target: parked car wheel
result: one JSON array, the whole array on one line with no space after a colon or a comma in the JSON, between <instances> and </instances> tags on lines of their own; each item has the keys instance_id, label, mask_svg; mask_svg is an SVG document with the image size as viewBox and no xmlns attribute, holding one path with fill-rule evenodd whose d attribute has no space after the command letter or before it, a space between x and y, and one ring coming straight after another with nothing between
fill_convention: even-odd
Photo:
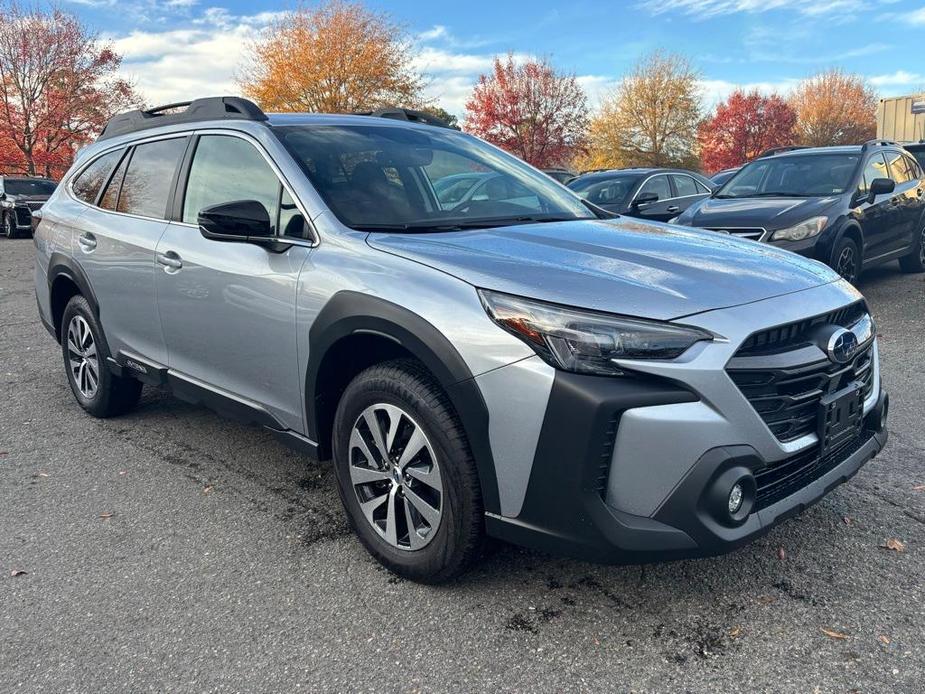
<instances>
[{"instance_id":1,"label":"parked car wheel","mask_svg":"<svg viewBox=\"0 0 925 694\"><path fill-rule=\"evenodd\" d=\"M832 255L832 267L840 276L854 285L859 278L863 260L859 247L856 241L849 237L843 237L836 245Z\"/></svg>"},{"instance_id":2,"label":"parked car wheel","mask_svg":"<svg viewBox=\"0 0 925 694\"><path fill-rule=\"evenodd\" d=\"M15 238L16 234L16 228L12 218L10 214L4 214L2 226L4 235L7 239L11 239Z\"/></svg>"},{"instance_id":3,"label":"parked car wheel","mask_svg":"<svg viewBox=\"0 0 925 694\"><path fill-rule=\"evenodd\" d=\"M82 408L95 417L105 418L124 413L136 404L142 389L142 384L135 379L118 377L106 366L106 359L109 355L99 324L87 300L80 294L70 299L63 313L61 343L65 369L73 394Z\"/></svg>"},{"instance_id":4,"label":"parked car wheel","mask_svg":"<svg viewBox=\"0 0 925 694\"><path fill-rule=\"evenodd\" d=\"M483 508L477 470L463 429L445 393L418 361L396 360L364 370L349 384L338 405L334 425L334 456L339 492L351 526L369 552L394 573L413 580L436 583L458 576L480 553L483 539Z\"/></svg>"},{"instance_id":5,"label":"parked car wheel","mask_svg":"<svg viewBox=\"0 0 925 694\"><path fill-rule=\"evenodd\" d=\"M900 266L903 272L910 273L918 273L925 272L925 227L923 227L919 235L917 242L910 253L900 259Z\"/></svg>"}]
</instances>

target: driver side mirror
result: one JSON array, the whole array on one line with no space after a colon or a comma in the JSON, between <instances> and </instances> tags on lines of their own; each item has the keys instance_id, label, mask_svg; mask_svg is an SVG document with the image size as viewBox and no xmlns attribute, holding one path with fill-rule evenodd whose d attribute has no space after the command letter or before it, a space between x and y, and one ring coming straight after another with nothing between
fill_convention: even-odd
<instances>
[{"instance_id":1,"label":"driver side mirror","mask_svg":"<svg viewBox=\"0 0 925 694\"><path fill-rule=\"evenodd\" d=\"M206 238L219 241L244 242L263 244L275 241L269 213L263 204L255 200L239 200L206 207L199 212L198 219L201 234Z\"/></svg>"},{"instance_id":2,"label":"driver side mirror","mask_svg":"<svg viewBox=\"0 0 925 694\"><path fill-rule=\"evenodd\" d=\"M875 201L876 197L880 195L892 193L895 188L895 183L892 179L886 178L875 178L871 182L867 197L867 201L870 205Z\"/></svg>"},{"instance_id":3,"label":"driver side mirror","mask_svg":"<svg viewBox=\"0 0 925 694\"><path fill-rule=\"evenodd\" d=\"M632 203L632 207L636 208L656 202L660 199L657 193L651 192L646 193L642 193L635 198Z\"/></svg>"}]
</instances>

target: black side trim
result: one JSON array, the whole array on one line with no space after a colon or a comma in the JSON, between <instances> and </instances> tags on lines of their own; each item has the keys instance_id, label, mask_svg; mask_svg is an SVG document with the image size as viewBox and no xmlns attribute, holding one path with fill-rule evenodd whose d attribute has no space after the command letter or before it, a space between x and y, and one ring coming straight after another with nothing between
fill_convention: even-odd
<instances>
[{"instance_id":1,"label":"black side trim","mask_svg":"<svg viewBox=\"0 0 925 694\"><path fill-rule=\"evenodd\" d=\"M220 393L210 388L191 381L183 377L168 371L166 381L172 393L177 397L192 404L204 406L228 418L247 424L255 424L278 430L285 430L284 426L268 412L257 404L235 398L229 394Z\"/></svg>"},{"instance_id":2,"label":"black side trim","mask_svg":"<svg viewBox=\"0 0 925 694\"><path fill-rule=\"evenodd\" d=\"M514 521L519 526L537 531L530 533L514 533L518 542L546 550L599 561L611 555L616 547L637 552L643 540L647 551L669 551L693 547L693 542L682 532L650 521L622 514L606 506L602 493L601 472L601 454L612 446L614 424L627 409L697 401L696 394L666 381L649 377L611 378L556 372L522 509ZM506 537L513 539L511 528L500 528L501 523L489 523Z\"/></svg>"},{"instance_id":3,"label":"black side trim","mask_svg":"<svg viewBox=\"0 0 925 694\"><path fill-rule=\"evenodd\" d=\"M168 367L136 355L119 351L111 366L116 373L121 376L130 376L145 383L157 386L168 384Z\"/></svg>"},{"instance_id":4,"label":"black side trim","mask_svg":"<svg viewBox=\"0 0 925 694\"><path fill-rule=\"evenodd\" d=\"M317 441L321 456L330 455L330 443L323 440L319 433L322 429L322 414L326 408L336 407L336 403L325 402L319 397L318 386L320 370L326 356L338 341L354 333L373 332L394 340L423 363L446 391L464 426L479 471L484 504L487 511L496 513L500 508L497 480L488 433L488 409L466 363L448 340L430 323L407 309L379 298L357 292L343 291L332 297L315 319L309 333L309 360L305 380L306 419L309 438Z\"/></svg>"}]
</instances>

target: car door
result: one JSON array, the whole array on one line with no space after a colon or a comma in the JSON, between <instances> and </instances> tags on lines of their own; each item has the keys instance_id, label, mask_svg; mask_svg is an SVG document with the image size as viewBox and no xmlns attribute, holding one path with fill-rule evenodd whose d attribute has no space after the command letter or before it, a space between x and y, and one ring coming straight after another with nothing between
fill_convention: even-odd
<instances>
[{"instance_id":1,"label":"car door","mask_svg":"<svg viewBox=\"0 0 925 694\"><path fill-rule=\"evenodd\" d=\"M295 323L295 297L299 272L312 248L301 236L308 220L255 140L228 131L203 133L193 142L178 188L174 215L157 247L157 274L158 309L167 345L167 360L174 388L194 391L203 397L218 395L217 404L243 401L249 414L260 413L257 422L301 431L303 419L300 377L297 366ZM252 243L205 239L197 225L199 211L212 205L243 200L257 201L265 207L276 230L293 232L293 246L275 249Z\"/></svg>"},{"instance_id":2,"label":"car door","mask_svg":"<svg viewBox=\"0 0 925 694\"><path fill-rule=\"evenodd\" d=\"M658 174L650 177L640 186L629 206L628 214L634 216L655 221L667 221L679 213L679 208L675 201L668 175L664 174ZM650 202L641 202L640 198L649 194L656 194L657 200Z\"/></svg>"},{"instance_id":3,"label":"car door","mask_svg":"<svg viewBox=\"0 0 925 694\"><path fill-rule=\"evenodd\" d=\"M85 273L101 307L101 322L111 354L120 361L133 357L164 364L166 359L166 348L156 307L154 262L156 245L167 225L166 215L176 173L187 143L187 137L172 136L142 143L106 154L96 160L75 179L72 189L76 196L81 189L83 176L89 177L94 167L108 167L112 172L91 205L80 218L75 240L74 253Z\"/></svg>"},{"instance_id":4,"label":"car door","mask_svg":"<svg viewBox=\"0 0 925 694\"><path fill-rule=\"evenodd\" d=\"M902 224L901 214L893 200L895 193L878 195L872 202L866 198L872 181L877 178L890 178L889 170L882 152L875 152L866 159L858 188L857 207L864 238L864 260L868 262L889 253L896 245L896 228Z\"/></svg>"},{"instance_id":5,"label":"car door","mask_svg":"<svg viewBox=\"0 0 925 694\"><path fill-rule=\"evenodd\" d=\"M674 205L677 209L676 215L682 213L693 204L709 196L711 192L708 188L691 176L684 174L670 174L675 196Z\"/></svg>"},{"instance_id":6,"label":"car door","mask_svg":"<svg viewBox=\"0 0 925 694\"><path fill-rule=\"evenodd\" d=\"M897 151L887 149L886 154L891 177L896 185L891 201L897 208L899 223L895 228L892 235L889 251L903 250L911 247L917 239L920 228L925 190L918 174L918 166L909 156Z\"/></svg>"}]
</instances>

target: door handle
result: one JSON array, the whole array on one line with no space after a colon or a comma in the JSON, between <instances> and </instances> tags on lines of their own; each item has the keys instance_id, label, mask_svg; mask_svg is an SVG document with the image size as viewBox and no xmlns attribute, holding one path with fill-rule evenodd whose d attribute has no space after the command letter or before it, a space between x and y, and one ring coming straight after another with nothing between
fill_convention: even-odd
<instances>
[{"instance_id":1,"label":"door handle","mask_svg":"<svg viewBox=\"0 0 925 694\"><path fill-rule=\"evenodd\" d=\"M671 213L675 213L679 211L680 210L679 206L670 206L666 208L666 212Z\"/></svg>"},{"instance_id":2,"label":"door handle","mask_svg":"<svg viewBox=\"0 0 925 694\"><path fill-rule=\"evenodd\" d=\"M82 250L87 253L91 252L96 248L97 244L96 238L92 233L84 232L78 238L78 242Z\"/></svg>"},{"instance_id":3,"label":"door handle","mask_svg":"<svg viewBox=\"0 0 925 694\"><path fill-rule=\"evenodd\" d=\"M182 260L176 252L172 251L165 252L156 252L156 262L161 265L165 266L165 271L169 272L173 271L177 271L182 268Z\"/></svg>"}]
</instances>

